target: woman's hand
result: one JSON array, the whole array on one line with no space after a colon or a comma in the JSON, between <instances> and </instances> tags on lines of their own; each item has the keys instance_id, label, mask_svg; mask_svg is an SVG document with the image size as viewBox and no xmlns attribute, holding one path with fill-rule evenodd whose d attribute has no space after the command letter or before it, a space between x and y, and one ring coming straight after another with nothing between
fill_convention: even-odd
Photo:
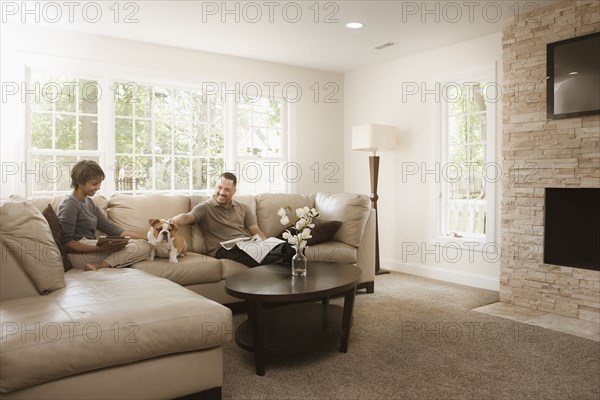
<instances>
[{"instance_id":1,"label":"woman's hand","mask_svg":"<svg viewBox=\"0 0 600 400\"><path fill-rule=\"evenodd\" d=\"M120 250L126 246L128 242L125 240L119 240L115 241L107 241L100 244L95 245L99 250L100 251L104 251L111 250L114 252Z\"/></svg>"},{"instance_id":2,"label":"woman's hand","mask_svg":"<svg viewBox=\"0 0 600 400\"><path fill-rule=\"evenodd\" d=\"M107 242L101 245L95 244L97 245L91 244L81 243L77 241L71 241L64 244L65 250L71 253L96 253L108 250L117 251L125 247L128 241L121 241Z\"/></svg>"},{"instance_id":3,"label":"woman's hand","mask_svg":"<svg viewBox=\"0 0 600 400\"><path fill-rule=\"evenodd\" d=\"M132 239L136 239L147 240L147 231L143 233L140 233L132 231L125 230L119 235L122 236L127 237Z\"/></svg>"}]
</instances>

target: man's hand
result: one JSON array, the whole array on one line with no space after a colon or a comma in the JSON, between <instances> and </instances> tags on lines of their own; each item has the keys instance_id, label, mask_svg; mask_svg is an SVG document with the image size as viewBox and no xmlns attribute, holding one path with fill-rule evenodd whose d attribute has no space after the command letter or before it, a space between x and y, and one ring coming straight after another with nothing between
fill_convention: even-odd
<instances>
[{"instance_id":1,"label":"man's hand","mask_svg":"<svg viewBox=\"0 0 600 400\"><path fill-rule=\"evenodd\" d=\"M260 228L257 224L253 225L252 225L247 228L250 233L252 236L257 235L263 239L264 241L267 237L266 235Z\"/></svg>"}]
</instances>

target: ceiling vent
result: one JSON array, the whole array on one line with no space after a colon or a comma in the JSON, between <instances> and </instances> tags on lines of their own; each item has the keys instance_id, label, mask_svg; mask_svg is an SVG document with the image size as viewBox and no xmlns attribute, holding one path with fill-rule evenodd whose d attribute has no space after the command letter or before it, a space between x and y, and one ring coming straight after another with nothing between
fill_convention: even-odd
<instances>
[{"instance_id":1,"label":"ceiling vent","mask_svg":"<svg viewBox=\"0 0 600 400\"><path fill-rule=\"evenodd\" d=\"M374 47L374 49L379 50L395 45L397 43L391 42L387 42Z\"/></svg>"}]
</instances>

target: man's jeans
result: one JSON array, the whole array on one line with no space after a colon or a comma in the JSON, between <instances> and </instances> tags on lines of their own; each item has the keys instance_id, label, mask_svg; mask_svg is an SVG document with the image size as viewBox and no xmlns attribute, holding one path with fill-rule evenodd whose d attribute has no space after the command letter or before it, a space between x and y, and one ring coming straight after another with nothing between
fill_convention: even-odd
<instances>
[{"instance_id":1,"label":"man's jeans","mask_svg":"<svg viewBox=\"0 0 600 400\"><path fill-rule=\"evenodd\" d=\"M216 259L230 259L250 267L255 267L261 265L280 263L289 263L295 252L289 243L285 242L278 245L270 251L260 264L245 252L236 246L229 250L221 247L216 251Z\"/></svg>"}]
</instances>

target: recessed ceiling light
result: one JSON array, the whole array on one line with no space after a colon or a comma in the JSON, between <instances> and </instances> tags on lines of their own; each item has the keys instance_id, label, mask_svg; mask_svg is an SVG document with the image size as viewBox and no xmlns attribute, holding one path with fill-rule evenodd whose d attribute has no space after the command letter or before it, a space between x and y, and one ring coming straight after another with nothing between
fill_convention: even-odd
<instances>
[{"instance_id":1,"label":"recessed ceiling light","mask_svg":"<svg viewBox=\"0 0 600 400\"><path fill-rule=\"evenodd\" d=\"M575 71L568 73L568 75L576 75L580 74L576 71Z\"/></svg>"},{"instance_id":2,"label":"recessed ceiling light","mask_svg":"<svg viewBox=\"0 0 600 400\"><path fill-rule=\"evenodd\" d=\"M350 22L346 24L346 27L352 29L359 29L363 27L364 25L363 23L357 22Z\"/></svg>"}]
</instances>

